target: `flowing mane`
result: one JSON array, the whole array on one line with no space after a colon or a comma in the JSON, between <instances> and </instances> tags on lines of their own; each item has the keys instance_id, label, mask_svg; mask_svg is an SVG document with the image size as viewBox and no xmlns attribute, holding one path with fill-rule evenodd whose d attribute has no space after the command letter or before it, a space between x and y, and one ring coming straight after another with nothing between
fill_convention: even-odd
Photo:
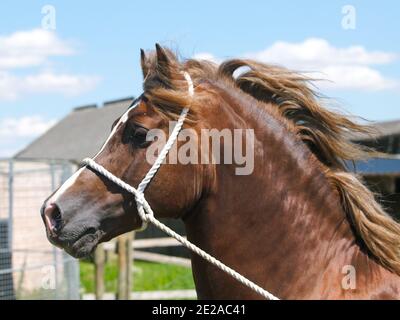
<instances>
[{"instance_id":1,"label":"flowing mane","mask_svg":"<svg viewBox=\"0 0 400 320\"><path fill-rule=\"evenodd\" d=\"M235 59L226 61L219 65L206 61L191 59L181 63L175 55L167 49L162 49L167 53L168 61L165 65L169 67L160 74L154 66L163 62L157 60L157 53L151 53L147 59L142 51L142 68L145 79L143 85L147 98L158 107L160 113L169 118L176 118L182 107L191 106L191 120L196 118L196 109L202 107L195 99L191 101L187 94L187 85L180 72L184 70L190 73L195 85L204 82L223 81L231 84L233 88L251 96L261 102L274 104L283 121L290 123L288 128L303 141L320 162L322 169L331 185L338 191L344 211L353 228L354 235L366 248L373 257L388 269L400 275L400 225L389 216L376 201L373 194L361 181L360 177L348 171L345 162L369 158L379 153L353 143L348 139L349 135L356 133L370 133L372 129L368 126L358 124L346 116L330 110L323 106L320 97L312 87L310 79L300 74L281 67L264 64L255 61ZM246 70L236 76L239 69Z\"/></svg>"}]
</instances>

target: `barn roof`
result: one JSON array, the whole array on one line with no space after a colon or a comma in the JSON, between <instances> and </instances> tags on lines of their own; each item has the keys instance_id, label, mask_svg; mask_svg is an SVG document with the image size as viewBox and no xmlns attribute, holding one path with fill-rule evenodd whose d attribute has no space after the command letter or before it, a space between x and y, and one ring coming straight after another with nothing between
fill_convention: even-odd
<instances>
[{"instance_id":1,"label":"barn roof","mask_svg":"<svg viewBox=\"0 0 400 320\"><path fill-rule=\"evenodd\" d=\"M375 139L388 136L396 135L400 135L400 120L395 120L393 121L387 121L374 123L372 124L375 129L376 129L376 133L371 136L367 135L359 134L349 137L353 140L357 141L361 141L370 140L371 138Z\"/></svg>"},{"instance_id":2,"label":"barn roof","mask_svg":"<svg viewBox=\"0 0 400 320\"><path fill-rule=\"evenodd\" d=\"M120 116L128 107L133 97L103 103L102 108L95 105L90 105L76 108L59 122L13 157L22 160L45 160L49 159L54 160L67 160L76 162L80 162L83 158L93 156L99 150L109 134L113 121Z\"/></svg>"}]
</instances>

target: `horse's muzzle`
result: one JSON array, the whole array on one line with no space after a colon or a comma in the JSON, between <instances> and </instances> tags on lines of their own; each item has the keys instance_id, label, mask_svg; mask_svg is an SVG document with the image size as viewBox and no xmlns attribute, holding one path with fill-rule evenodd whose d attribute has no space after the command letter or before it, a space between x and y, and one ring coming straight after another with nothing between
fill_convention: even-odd
<instances>
[{"instance_id":1,"label":"horse's muzzle","mask_svg":"<svg viewBox=\"0 0 400 320\"><path fill-rule=\"evenodd\" d=\"M48 240L54 245L65 250L67 253L76 258L81 258L90 255L102 238L103 234L95 223L91 224L86 221L77 221L65 219L66 215L58 204L50 202L45 202L41 209L41 214L45 227Z\"/></svg>"}]
</instances>

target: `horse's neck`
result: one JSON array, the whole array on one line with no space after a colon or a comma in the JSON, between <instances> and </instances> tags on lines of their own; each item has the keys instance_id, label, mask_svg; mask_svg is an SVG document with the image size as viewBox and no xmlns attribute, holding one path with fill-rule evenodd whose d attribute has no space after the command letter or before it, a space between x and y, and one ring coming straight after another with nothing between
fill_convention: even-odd
<instances>
[{"instance_id":1,"label":"horse's neck","mask_svg":"<svg viewBox=\"0 0 400 320\"><path fill-rule=\"evenodd\" d=\"M360 251L354 240L349 224L341 207L337 193L333 191L325 177L311 161L310 153L291 136L273 120L268 125L257 128L257 138L263 140L263 149L255 149L254 172L250 176L236 176L231 166L218 165L216 172L216 185L207 198L202 200L186 221L188 238L214 256L266 289L283 298L312 297L320 297L325 294L323 290L334 290L331 286L337 286L337 291L341 291L342 269L351 262L365 264L366 255ZM194 256L192 260L195 280L200 297L211 298L215 297L260 298L234 280L220 272L214 267ZM331 272L328 278L324 275L324 271ZM294 291L298 296L291 296Z\"/></svg>"}]
</instances>

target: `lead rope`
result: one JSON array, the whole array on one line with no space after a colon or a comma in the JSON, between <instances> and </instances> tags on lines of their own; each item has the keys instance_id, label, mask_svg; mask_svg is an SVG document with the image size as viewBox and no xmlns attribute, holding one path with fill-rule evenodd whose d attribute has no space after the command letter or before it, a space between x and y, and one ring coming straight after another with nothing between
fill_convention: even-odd
<instances>
[{"instance_id":1,"label":"lead rope","mask_svg":"<svg viewBox=\"0 0 400 320\"><path fill-rule=\"evenodd\" d=\"M184 246L231 276L235 279L267 299L274 300L279 300L278 298L226 265L189 241L155 218L153 211L144 196L144 191L151 180L157 172L168 152L176 140L188 112L188 108L184 108L172 132L169 137L167 142L158 156L158 157L140 184L137 189L118 178L102 166L98 164L91 158L86 158L81 162L96 171L123 189L135 196L138 212L142 222L142 230L146 227L149 222L170 236L178 241ZM193 83L188 73L184 71L183 75L188 83L188 92L191 97L194 93Z\"/></svg>"}]
</instances>

